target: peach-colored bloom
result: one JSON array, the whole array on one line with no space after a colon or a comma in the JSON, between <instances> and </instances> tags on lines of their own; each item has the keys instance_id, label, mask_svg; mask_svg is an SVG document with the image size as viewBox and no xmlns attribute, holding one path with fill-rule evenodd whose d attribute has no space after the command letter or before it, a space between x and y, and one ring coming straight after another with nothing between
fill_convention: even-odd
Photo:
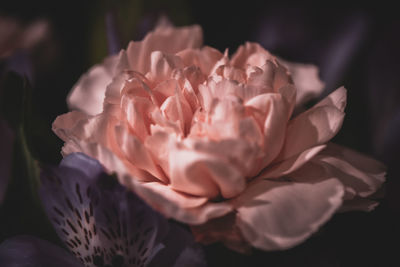
<instances>
[{"instance_id":1,"label":"peach-colored bloom","mask_svg":"<svg viewBox=\"0 0 400 267\"><path fill-rule=\"evenodd\" d=\"M242 251L251 246L266 250L283 249L296 245L312 234L337 211L343 208L369 210L376 203L366 198L374 193L384 180L384 167L378 162L350 150L327 142L338 132L343 122L347 91L342 87L308 110L296 116L292 115L293 110L313 95L318 94L323 86L315 66L282 62L256 43L246 43L231 57L210 47L202 46L202 33L199 26L182 28L160 27L139 42L131 42L126 50L108 58L100 65L95 66L79 80L68 97L69 106L76 110L58 117L53 125L54 132L64 140L63 154L81 151L97 159L111 172L116 172L121 183L135 191L151 205L168 217L190 224L198 239L205 242L223 241L231 248Z\"/></svg>"}]
</instances>

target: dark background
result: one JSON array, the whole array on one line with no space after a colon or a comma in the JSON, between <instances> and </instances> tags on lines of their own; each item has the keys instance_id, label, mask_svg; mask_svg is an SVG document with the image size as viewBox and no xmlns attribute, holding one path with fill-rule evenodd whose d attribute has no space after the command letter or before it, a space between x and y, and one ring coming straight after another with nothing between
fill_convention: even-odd
<instances>
[{"instance_id":1,"label":"dark background","mask_svg":"<svg viewBox=\"0 0 400 267\"><path fill-rule=\"evenodd\" d=\"M107 44L104 19L105 12L113 9L120 32L122 48L132 39L138 40L153 27L160 15L166 15L175 25L199 24L203 27L205 43L222 51L228 47L231 54L245 41L256 41L274 53L289 60L317 64L320 68L320 74L326 85L324 95L343 84L348 90L348 103L343 129L333 141L373 156L386 163L388 168L386 195L377 209L370 213L353 212L337 215L315 235L303 244L288 251L266 253L257 251L249 257L234 253L217 244L207 247L206 253L210 266L400 266L399 252L399 230L400 222L397 218L400 212L400 167L398 161L400 154L400 43L399 33L400 23L394 7L385 5L375 6L341 6L323 3L313 3L292 5L282 2L254 1L248 0L237 3L233 1L184 1L180 0L162 1L149 0L144 1L1 1L0 6L0 16L13 16L27 24L39 18L47 20L51 28L51 40L31 54L33 77L33 112L37 120L38 126L32 138L34 156L43 162L56 163L62 158L58 152L63 143L51 133L51 124L57 115L67 112L65 97L79 77L92 65L100 62L107 54ZM0 69L7 64L3 60Z\"/></svg>"}]
</instances>

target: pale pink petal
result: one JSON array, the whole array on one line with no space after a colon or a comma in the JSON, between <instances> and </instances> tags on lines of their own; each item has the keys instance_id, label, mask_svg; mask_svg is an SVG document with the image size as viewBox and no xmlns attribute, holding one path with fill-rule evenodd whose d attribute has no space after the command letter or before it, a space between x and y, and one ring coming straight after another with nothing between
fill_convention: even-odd
<instances>
[{"instance_id":1,"label":"pale pink petal","mask_svg":"<svg viewBox=\"0 0 400 267\"><path fill-rule=\"evenodd\" d=\"M305 64L290 62L282 59L278 59L289 71L291 75L297 90L296 106L299 107L303 105L308 101L319 96L322 92L325 85L319 78L319 71L317 67L311 64Z\"/></svg>"},{"instance_id":2,"label":"pale pink petal","mask_svg":"<svg viewBox=\"0 0 400 267\"><path fill-rule=\"evenodd\" d=\"M232 206L226 202L214 203L206 202L208 198L194 196L177 192L173 190L170 186L166 186L158 183L140 183L131 178L126 175L123 182L120 178L121 183L137 193L141 197L151 206L168 218L172 218L179 221L193 225L202 224L213 218L222 216L232 211Z\"/></svg>"},{"instance_id":3,"label":"pale pink petal","mask_svg":"<svg viewBox=\"0 0 400 267\"><path fill-rule=\"evenodd\" d=\"M244 45L240 46L233 56L232 57L231 62L232 66L239 67L237 68L242 68L246 67L246 64L251 64L249 65L260 67L264 65L268 59L272 59L273 57L272 55L258 44L256 43L246 42Z\"/></svg>"},{"instance_id":4,"label":"pale pink petal","mask_svg":"<svg viewBox=\"0 0 400 267\"><path fill-rule=\"evenodd\" d=\"M344 113L333 105L326 105L320 106L316 105L316 106L292 119L288 124L286 138L284 146L277 160L280 161L287 159L309 148L325 143L335 136L340 129L342 125L344 117ZM335 92L328 96L329 99Z\"/></svg>"},{"instance_id":5,"label":"pale pink petal","mask_svg":"<svg viewBox=\"0 0 400 267\"><path fill-rule=\"evenodd\" d=\"M295 171L301 167L309 161L322 150L327 146L325 145L320 145L306 150L301 153L290 158L282 162L277 163L267 167L266 169L257 176L257 178L263 179L270 178L277 178L285 176Z\"/></svg>"},{"instance_id":6,"label":"pale pink petal","mask_svg":"<svg viewBox=\"0 0 400 267\"><path fill-rule=\"evenodd\" d=\"M269 93L257 96L253 98L246 103L246 106L258 122L262 128L264 137L264 143L263 148L266 155L263 160L263 167L270 163L278 154L281 150L285 138L288 116L288 108L280 94Z\"/></svg>"},{"instance_id":7,"label":"pale pink petal","mask_svg":"<svg viewBox=\"0 0 400 267\"><path fill-rule=\"evenodd\" d=\"M150 183L142 183L142 187L146 188L152 191L152 194L157 194L161 196L166 199L166 201L170 202L184 209L199 207L207 202L208 198L204 197L200 197L186 194L173 190L169 185L162 184L158 182L154 182ZM165 203L162 201L160 202L157 199L158 197L154 195L154 199L149 201L156 204L153 206L156 207ZM150 192L149 195L145 195L150 197ZM148 199L146 196L146 200ZM160 203L155 203L156 202Z\"/></svg>"},{"instance_id":8,"label":"pale pink petal","mask_svg":"<svg viewBox=\"0 0 400 267\"><path fill-rule=\"evenodd\" d=\"M170 181L156 164L154 160L147 150L143 143L138 140L134 135L130 134L126 127L118 126L115 128L116 132L116 141L118 144L118 149L120 149L129 163L132 164L137 168L141 169L148 172L157 178L162 182L167 183Z\"/></svg>"},{"instance_id":9,"label":"pale pink petal","mask_svg":"<svg viewBox=\"0 0 400 267\"><path fill-rule=\"evenodd\" d=\"M275 71L275 66L269 59L261 68L254 66L249 66L247 69L248 82L247 80L248 85L254 86L260 88L265 88L265 93L272 92L273 92L273 88Z\"/></svg>"},{"instance_id":10,"label":"pale pink petal","mask_svg":"<svg viewBox=\"0 0 400 267\"><path fill-rule=\"evenodd\" d=\"M169 176L171 180L171 187L176 190L189 194L199 196L206 196L210 198L221 195L225 198L230 198L236 196L245 189L245 178L236 167L221 158L204 153L190 150L176 148L170 152L170 158L175 159L169 161Z\"/></svg>"},{"instance_id":11,"label":"pale pink petal","mask_svg":"<svg viewBox=\"0 0 400 267\"><path fill-rule=\"evenodd\" d=\"M189 132L191 123L192 116L193 116L191 108L182 94L177 90L181 90L176 88L174 95L168 97L161 106L160 109L165 118L168 120L180 123L181 129L184 134Z\"/></svg>"},{"instance_id":12,"label":"pale pink petal","mask_svg":"<svg viewBox=\"0 0 400 267\"><path fill-rule=\"evenodd\" d=\"M232 80L241 83L246 83L247 77L246 78L246 73L241 69L225 65L222 65L216 69L216 74L221 75L219 76L223 77L228 80Z\"/></svg>"},{"instance_id":13,"label":"pale pink petal","mask_svg":"<svg viewBox=\"0 0 400 267\"><path fill-rule=\"evenodd\" d=\"M149 79L155 83L158 83L167 79L171 78L171 74L173 70L183 68L183 63L179 57L174 55L170 54L163 53L159 51L155 51L151 53L150 73L147 75Z\"/></svg>"},{"instance_id":14,"label":"pale pink petal","mask_svg":"<svg viewBox=\"0 0 400 267\"><path fill-rule=\"evenodd\" d=\"M331 218L331 217L342 204L343 188L340 182L335 179L330 179L312 185L308 184L277 182L266 180L259 180L251 184L233 203L237 211L237 224L246 240L253 246L260 249L267 250L287 249L296 245L303 241L319 229L321 225Z\"/></svg>"},{"instance_id":15,"label":"pale pink petal","mask_svg":"<svg viewBox=\"0 0 400 267\"><path fill-rule=\"evenodd\" d=\"M135 134L140 140L144 141L148 135L150 130L151 118L151 114L155 107L149 98L143 97L131 97L128 95L124 95L121 100L121 109L123 113L125 118L128 123L133 134Z\"/></svg>"},{"instance_id":16,"label":"pale pink petal","mask_svg":"<svg viewBox=\"0 0 400 267\"><path fill-rule=\"evenodd\" d=\"M194 66L192 66L184 68L183 73L183 77L186 79L183 81L189 81L191 86L192 86L194 92L197 93L198 91L198 86L203 83L206 79L207 77L201 71L198 67Z\"/></svg>"},{"instance_id":17,"label":"pale pink petal","mask_svg":"<svg viewBox=\"0 0 400 267\"><path fill-rule=\"evenodd\" d=\"M197 139L189 140L191 139L186 139L184 144L189 148L199 152L206 153L213 157L216 156L223 159L231 164L240 170L244 176L248 177L252 177L254 172L257 172L255 165L258 161L263 155L262 151L259 146L255 140L248 141L243 138L238 139L226 139L219 141L213 141L209 140ZM262 138L261 134L258 138Z\"/></svg>"},{"instance_id":18,"label":"pale pink petal","mask_svg":"<svg viewBox=\"0 0 400 267\"><path fill-rule=\"evenodd\" d=\"M386 171L386 167L380 162L355 151L332 143L329 143L326 149L324 150L316 157L314 161L324 163L324 167L347 187L352 189L356 194L358 196L363 197L367 197L376 192L385 180Z\"/></svg>"},{"instance_id":19,"label":"pale pink petal","mask_svg":"<svg viewBox=\"0 0 400 267\"><path fill-rule=\"evenodd\" d=\"M329 106L333 106L343 112L346 106L347 100L347 91L343 86L337 89L321 101L319 102L315 105L316 107Z\"/></svg>"},{"instance_id":20,"label":"pale pink petal","mask_svg":"<svg viewBox=\"0 0 400 267\"><path fill-rule=\"evenodd\" d=\"M87 125L92 117L85 114L85 113L77 111L74 111L58 116L53 123L52 128L53 132L60 138L65 141L71 137L75 137L80 139L84 139L89 138L91 131L85 131L85 125Z\"/></svg>"},{"instance_id":21,"label":"pale pink petal","mask_svg":"<svg viewBox=\"0 0 400 267\"><path fill-rule=\"evenodd\" d=\"M103 109L103 102L107 86L111 82L114 75L116 67L118 63L119 58L116 54L115 56L111 56L105 59L103 63L98 65L93 66L88 72L81 77L72 89L69 94L67 98L67 102L70 109L76 109L80 111L84 112L89 115L95 115L101 113Z\"/></svg>"},{"instance_id":22,"label":"pale pink petal","mask_svg":"<svg viewBox=\"0 0 400 267\"><path fill-rule=\"evenodd\" d=\"M185 80L183 86L183 88L182 93L189 105L190 105L192 113L193 113L200 108L200 101L196 94L196 93L191 83L186 79ZM196 91L198 91L197 88L196 86Z\"/></svg>"},{"instance_id":23,"label":"pale pink petal","mask_svg":"<svg viewBox=\"0 0 400 267\"><path fill-rule=\"evenodd\" d=\"M160 51L164 53L174 54L188 48L199 48L202 43L202 30L198 25L178 28L168 27L160 27L146 36L143 41L135 42L130 42L127 49L127 53L131 69L139 72L145 74L150 70L150 56L153 51Z\"/></svg>"},{"instance_id":24,"label":"pale pink petal","mask_svg":"<svg viewBox=\"0 0 400 267\"><path fill-rule=\"evenodd\" d=\"M209 138L213 140L217 140L233 138L238 138L240 135L239 129L241 121L245 118L245 109L242 104L240 99L235 96L228 96L220 100L214 99L212 103L211 109L209 113L209 117L207 121L206 127L207 127L206 131Z\"/></svg>"},{"instance_id":25,"label":"pale pink petal","mask_svg":"<svg viewBox=\"0 0 400 267\"><path fill-rule=\"evenodd\" d=\"M181 57L186 67L187 66L198 66L205 75L209 75L211 71L214 67L217 62L223 57L223 54L218 50L211 47L206 46L200 49L188 49L178 52L177 56Z\"/></svg>"}]
</instances>

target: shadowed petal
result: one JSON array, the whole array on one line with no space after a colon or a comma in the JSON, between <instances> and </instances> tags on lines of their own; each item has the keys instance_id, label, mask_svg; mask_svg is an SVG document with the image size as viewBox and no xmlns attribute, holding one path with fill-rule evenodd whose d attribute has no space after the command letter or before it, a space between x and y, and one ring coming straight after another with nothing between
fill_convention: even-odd
<instances>
[{"instance_id":1,"label":"shadowed petal","mask_svg":"<svg viewBox=\"0 0 400 267\"><path fill-rule=\"evenodd\" d=\"M276 161L280 161L288 158L314 146L320 145L325 143L335 136L341 127L343 122L344 116L343 109L344 107L343 100L346 91L340 88L331 94L326 98L306 112L302 113L290 121L288 125L285 144L281 152Z\"/></svg>"},{"instance_id":2,"label":"shadowed petal","mask_svg":"<svg viewBox=\"0 0 400 267\"><path fill-rule=\"evenodd\" d=\"M282 162L277 163L269 167L257 176L260 178L278 178L287 175L300 168L310 160L317 154L327 146L321 145L308 149L303 152L288 159Z\"/></svg>"},{"instance_id":3,"label":"shadowed petal","mask_svg":"<svg viewBox=\"0 0 400 267\"><path fill-rule=\"evenodd\" d=\"M281 63L287 68L291 75L294 83L297 89L296 102L296 107L300 107L304 105L308 101L319 96L322 92L325 84L320 80L319 75L319 71L317 67L311 64L304 64L286 61L281 59L278 59L280 63Z\"/></svg>"},{"instance_id":4,"label":"shadowed petal","mask_svg":"<svg viewBox=\"0 0 400 267\"><path fill-rule=\"evenodd\" d=\"M317 231L320 226L327 221L342 204L342 197L344 192L343 187L339 181L335 179L330 179L312 185L277 181L259 180L250 185L242 195L232 202L237 211L237 224L246 240L256 248L267 250L286 249L298 244Z\"/></svg>"},{"instance_id":5,"label":"shadowed petal","mask_svg":"<svg viewBox=\"0 0 400 267\"><path fill-rule=\"evenodd\" d=\"M85 267L74 256L63 249L43 240L30 236L17 236L3 241L0 245L0 262L2 267L27 267L46 266Z\"/></svg>"}]
</instances>

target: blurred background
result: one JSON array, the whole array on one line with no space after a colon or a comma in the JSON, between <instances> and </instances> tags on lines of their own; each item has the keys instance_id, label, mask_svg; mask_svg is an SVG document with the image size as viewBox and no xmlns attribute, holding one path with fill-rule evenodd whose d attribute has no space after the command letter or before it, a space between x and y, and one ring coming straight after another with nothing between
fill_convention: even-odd
<instances>
[{"instance_id":1,"label":"blurred background","mask_svg":"<svg viewBox=\"0 0 400 267\"><path fill-rule=\"evenodd\" d=\"M206 256L211 266L400 266L399 251L400 229L400 164L396 161L400 160L400 19L396 13L396 9L390 6L341 6L331 3L314 3L290 5L280 1L257 1L247 0L240 3L208 0L196 1L173 0L119 1L0 1L0 74L10 69L25 73L32 85L31 106L31 133L28 139L33 157L42 162L57 164L61 158L59 151L63 143L51 132L51 124L57 115L67 112L66 95L81 75L116 49L107 44L107 29L117 29L117 44L124 49L130 40L140 40L164 16L176 25L200 24L204 32L204 43L222 50L228 47L231 54L246 41L258 42L273 53L288 60L314 64L320 67L320 76L327 86L322 97L343 84L348 90L348 103L343 128L333 141L345 145L383 161L389 167L385 193L380 205L371 213L352 212L337 215L315 235L302 245L287 251L266 253L257 251L251 255L239 255L217 244L206 247ZM1 240L15 233L36 233L34 228L8 228L11 222L1 224ZM5 169L8 162L4 151L12 151L4 141L0 146L3 153L0 171ZM0 139L6 140L9 130L0 117Z\"/></svg>"}]
</instances>

